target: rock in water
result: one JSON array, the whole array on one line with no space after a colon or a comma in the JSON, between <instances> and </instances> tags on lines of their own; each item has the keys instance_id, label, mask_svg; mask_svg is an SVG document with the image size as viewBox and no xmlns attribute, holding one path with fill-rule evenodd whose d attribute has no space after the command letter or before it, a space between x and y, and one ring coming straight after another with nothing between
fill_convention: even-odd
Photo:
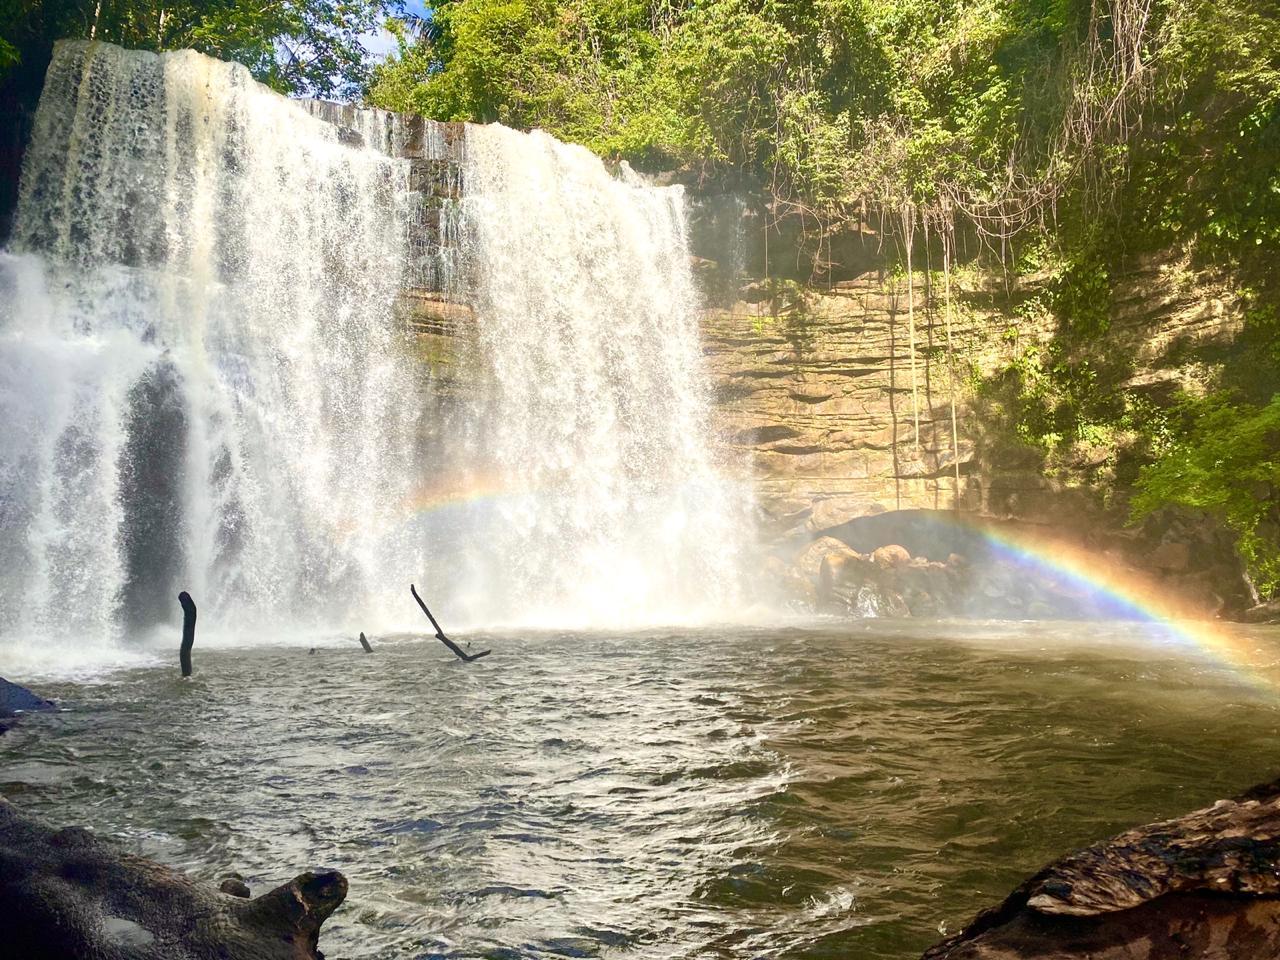
<instances>
[{"instance_id":1,"label":"rock in water","mask_svg":"<svg viewBox=\"0 0 1280 960\"><path fill-rule=\"evenodd\" d=\"M25 688L0 678L0 717L10 717L19 712L26 711L51 710L56 708L53 703L36 695Z\"/></svg>"},{"instance_id":2,"label":"rock in water","mask_svg":"<svg viewBox=\"0 0 1280 960\"><path fill-rule=\"evenodd\" d=\"M31 960L243 960L324 960L317 947L320 926L345 899L348 881L336 871L308 872L254 900L241 899L192 881L175 871L147 859L120 852L82 828L71 827L56 831L22 814L6 801L0 799L0 954Z\"/></svg>"},{"instance_id":3,"label":"rock in water","mask_svg":"<svg viewBox=\"0 0 1280 960\"><path fill-rule=\"evenodd\" d=\"M1253 606L1244 613L1242 620L1247 623L1280 623L1280 600L1275 600Z\"/></svg>"},{"instance_id":4,"label":"rock in water","mask_svg":"<svg viewBox=\"0 0 1280 960\"><path fill-rule=\"evenodd\" d=\"M1279 779L1177 819L1140 827L1057 861L1023 883L1002 904L979 914L965 930L927 950L922 960L1168 960L1198 957L1219 960L1258 960L1280 956L1280 783Z\"/></svg>"},{"instance_id":5,"label":"rock in water","mask_svg":"<svg viewBox=\"0 0 1280 960\"><path fill-rule=\"evenodd\" d=\"M890 569L907 566L912 558L911 553L903 546L896 544L890 544L877 548L871 555L871 561L886 569Z\"/></svg>"}]
</instances>

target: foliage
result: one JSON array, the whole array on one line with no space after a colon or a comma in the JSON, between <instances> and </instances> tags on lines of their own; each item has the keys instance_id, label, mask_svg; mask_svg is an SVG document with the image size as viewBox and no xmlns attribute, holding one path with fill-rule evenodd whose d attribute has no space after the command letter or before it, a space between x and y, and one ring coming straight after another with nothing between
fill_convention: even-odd
<instances>
[{"instance_id":1,"label":"foliage","mask_svg":"<svg viewBox=\"0 0 1280 960\"><path fill-rule=\"evenodd\" d=\"M68 37L101 39L133 48L156 50L192 48L220 58L242 62L261 80L284 92L322 95L359 93L369 76L368 55L359 38L378 28L388 14L403 10L400 0L93 0L0 0L0 72L22 61L42 61L55 40Z\"/></svg>"},{"instance_id":2,"label":"foliage","mask_svg":"<svg viewBox=\"0 0 1280 960\"><path fill-rule=\"evenodd\" d=\"M1179 411L1184 421L1183 430L1156 462L1142 470L1132 507L1134 519L1139 520L1168 503L1203 510L1219 517L1237 534L1240 553L1264 598L1280 596L1280 393L1264 406L1254 406L1221 394L1184 403Z\"/></svg>"}]
</instances>

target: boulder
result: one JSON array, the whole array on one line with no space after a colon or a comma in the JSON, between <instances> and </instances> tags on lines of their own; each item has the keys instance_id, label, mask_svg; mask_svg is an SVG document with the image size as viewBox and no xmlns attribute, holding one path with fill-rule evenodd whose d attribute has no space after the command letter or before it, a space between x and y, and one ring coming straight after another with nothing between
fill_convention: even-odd
<instances>
[{"instance_id":1,"label":"boulder","mask_svg":"<svg viewBox=\"0 0 1280 960\"><path fill-rule=\"evenodd\" d=\"M51 710L55 709L55 705L50 701L40 697L23 687L0 678L0 717L11 717L20 712Z\"/></svg>"},{"instance_id":2,"label":"boulder","mask_svg":"<svg viewBox=\"0 0 1280 960\"><path fill-rule=\"evenodd\" d=\"M825 591L821 595L828 609L859 618L877 617L900 618L911 616L911 612L902 592L904 585L893 570L888 570L864 557L842 558L837 565L829 559L823 563L825 575L819 583Z\"/></svg>"},{"instance_id":3,"label":"boulder","mask_svg":"<svg viewBox=\"0 0 1280 960\"><path fill-rule=\"evenodd\" d=\"M56 705L24 688L0 678L0 736L11 729L16 721L18 714L26 712L51 710L56 709Z\"/></svg>"},{"instance_id":4,"label":"boulder","mask_svg":"<svg viewBox=\"0 0 1280 960\"><path fill-rule=\"evenodd\" d=\"M822 565L825 559L832 555L854 557L861 556L841 540L828 536L822 536L809 543L794 557L793 566L797 573L813 582L817 580Z\"/></svg>"},{"instance_id":5,"label":"boulder","mask_svg":"<svg viewBox=\"0 0 1280 960\"><path fill-rule=\"evenodd\" d=\"M1280 623L1280 600L1274 600L1253 606L1244 612L1241 619L1247 623Z\"/></svg>"},{"instance_id":6,"label":"boulder","mask_svg":"<svg viewBox=\"0 0 1280 960\"><path fill-rule=\"evenodd\" d=\"M848 612L847 596L850 585L859 586L867 582L869 577L874 575L876 570L865 557L850 549L828 554L822 559L817 581L817 600L821 607L834 608L840 612Z\"/></svg>"},{"instance_id":7,"label":"boulder","mask_svg":"<svg viewBox=\"0 0 1280 960\"><path fill-rule=\"evenodd\" d=\"M348 882L338 871L311 871L255 899L243 899L194 882L179 873L147 859L124 853L77 826L54 830L0 799L0 928L3 932L2 954L29 960L224 960L323 960L317 946L320 926L344 900Z\"/></svg>"},{"instance_id":8,"label":"boulder","mask_svg":"<svg viewBox=\"0 0 1280 960\"><path fill-rule=\"evenodd\" d=\"M908 565L912 558L910 553L905 547L895 544L878 547L871 555L872 562L886 569L891 569Z\"/></svg>"},{"instance_id":9,"label":"boulder","mask_svg":"<svg viewBox=\"0 0 1280 960\"><path fill-rule=\"evenodd\" d=\"M1207 956L1219 960L1250 960L1280 956L1280 783L1280 779L1177 819L1140 827L1054 862L1023 883L1000 905L980 913L963 931L926 950L922 960L1134 960L1168 960Z\"/></svg>"}]
</instances>

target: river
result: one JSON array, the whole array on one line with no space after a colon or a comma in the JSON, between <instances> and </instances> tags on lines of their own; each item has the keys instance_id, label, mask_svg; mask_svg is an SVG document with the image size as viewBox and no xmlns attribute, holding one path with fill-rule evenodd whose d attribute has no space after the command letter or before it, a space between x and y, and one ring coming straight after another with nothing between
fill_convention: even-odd
<instances>
[{"instance_id":1,"label":"river","mask_svg":"<svg viewBox=\"0 0 1280 960\"><path fill-rule=\"evenodd\" d=\"M36 685L62 702L59 714L31 716L0 740L0 794L58 823L78 823L209 881L238 870L258 894L310 866L332 866L349 875L351 896L325 929L320 946L333 957L906 958L952 931L1048 860L1133 824L1177 815L1278 774L1280 630L1232 627L1232 637L1256 656L1250 673L1144 642L1141 623L809 622L768 629L714 628L678 632L483 634L460 638L494 655L466 666L429 637L375 637L371 656L349 637L316 637L314 652L257 635L240 648L196 647L195 678L180 681L175 660Z\"/></svg>"}]
</instances>

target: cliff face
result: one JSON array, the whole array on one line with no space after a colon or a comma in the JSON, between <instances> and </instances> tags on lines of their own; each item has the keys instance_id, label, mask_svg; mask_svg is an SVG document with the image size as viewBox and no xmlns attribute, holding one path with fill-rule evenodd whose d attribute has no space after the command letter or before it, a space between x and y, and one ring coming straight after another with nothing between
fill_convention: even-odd
<instances>
[{"instance_id":1,"label":"cliff face","mask_svg":"<svg viewBox=\"0 0 1280 960\"><path fill-rule=\"evenodd\" d=\"M1065 506L1102 515L1115 490L1103 465L1115 460L1122 437L1078 452L1049 479L1042 456L1002 446L975 395L975 386L1032 349L1043 349L1056 334L1052 323L1021 315L1007 292L955 287L950 312L920 278L909 292L905 281L868 276L823 290L796 288L775 296L758 285L746 287L750 300L707 310L704 336L726 434L752 462L763 508L778 530L819 532L865 514L907 509L957 509L985 517L1053 523ZM1229 348L1242 326L1241 309L1223 280L1165 262L1144 263L1119 282L1110 328L1094 350L1131 359L1124 387L1157 403L1170 399L1174 386L1193 386L1203 378L1206 353Z\"/></svg>"},{"instance_id":2,"label":"cliff face","mask_svg":"<svg viewBox=\"0 0 1280 960\"><path fill-rule=\"evenodd\" d=\"M1037 289L1034 277L1020 293L953 284L952 308L922 277L909 292L905 280L870 275L823 290L746 285L747 299L706 311L704 336L726 437L752 466L767 532L781 542L803 542L829 533L863 550L904 542L920 557L921 516L959 516L972 524L1005 526L1087 550L1118 575L1146 577L1178 594L1192 613L1240 612L1252 604L1230 536L1208 518L1164 513L1133 529L1127 523L1132 437L1116 431L1073 446L1054 460L1012 434L1009 415L981 387L1031 353L1044 352L1063 331L1053 320L1019 308ZM1209 378L1215 357L1231 348L1243 325L1241 306L1224 279L1164 258L1140 263L1117 282L1107 328L1087 346L1134 401L1158 408L1175 400L1179 387L1194 391ZM947 557L946 548L926 551L932 561Z\"/></svg>"},{"instance_id":3,"label":"cliff face","mask_svg":"<svg viewBox=\"0 0 1280 960\"><path fill-rule=\"evenodd\" d=\"M916 285L915 347L912 351L907 284L867 277L824 291L791 289L788 295L771 296L764 290L748 290L752 300L706 311L704 338L727 437L751 460L759 491L759 503L777 533L824 530L865 514L904 509L977 509L982 502L973 441L967 429L952 430L952 400L958 429L965 426L965 361L992 321L976 315L953 315L951 328L956 364L948 362L946 316L924 309L924 283Z\"/></svg>"}]
</instances>

